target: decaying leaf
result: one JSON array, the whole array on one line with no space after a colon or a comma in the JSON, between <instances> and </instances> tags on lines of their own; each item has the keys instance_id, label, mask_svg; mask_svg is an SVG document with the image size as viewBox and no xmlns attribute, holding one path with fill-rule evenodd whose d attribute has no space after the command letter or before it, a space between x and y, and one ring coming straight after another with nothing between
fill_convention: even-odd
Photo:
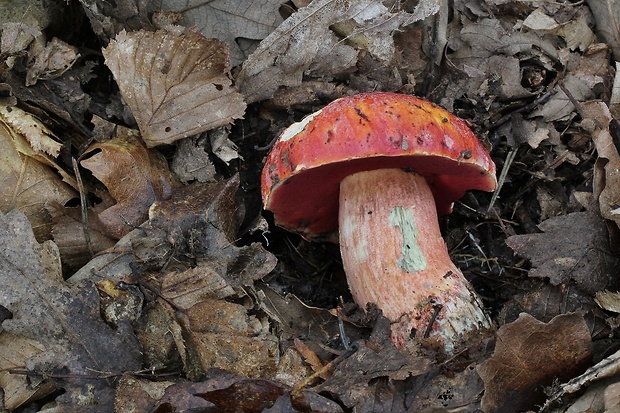
<instances>
[{"instance_id":1,"label":"decaying leaf","mask_svg":"<svg viewBox=\"0 0 620 413\"><path fill-rule=\"evenodd\" d=\"M46 28L55 17L55 7L47 7L36 0L26 0L18 3L6 1L0 3L0 24L2 31L2 39L1 52L10 55L25 50L32 40Z\"/></svg>"},{"instance_id":2,"label":"decaying leaf","mask_svg":"<svg viewBox=\"0 0 620 413\"><path fill-rule=\"evenodd\" d=\"M598 305L602 308L608 311L614 312L620 314L620 293L616 292L606 291L600 291L596 293L595 300Z\"/></svg>"},{"instance_id":3,"label":"decaying leaf","mask_svg":"<svg viewBox=\"0 0 620 413\"><path fill-rule=\"evenodd\" d=\"M200 182L215 182L215 168L206 150L205 138L202 136L198 137L192 137L180 140L177 144L176 150L170 166L171 170L180 181L184 183L190 182L196 180Z\"/></svg>"},{"instance_id":4,"label":"decaying leaf","mask_svg":"<svg viewBox=\"0 0 620 413\"><path fill-rule=\"evenodd\" d=\"M27 362L45 351L45 347L37 341L28 339L19 335L3 331L0 335L0 386L3 391L3 406L12 411L26 402L30 400L36 400L47 395L56 389L51 383L39 383L38 380L30 381L27 375L13 374L10 370L21 370L25 366Z\"/></svg>"},{"instance_id":5,"label":"decaying leaf","mask_svg":"<svg viewBox=\"0 0 620 413\"><path fill-rule=\"evenodd\" d=\"M620 9L616 0L588 0L587 3L591 10L595 18L597 31L612 48L617 60L620 55Z\"/></svg>"},{"instance_id":6,"label":"decaying leaf","mask_svg":"<svg viewBox=\"0 0 620 413\"><path fill-rule=\"evenodd\" d=\"M95 254L113 246L116 240L106 235L106 229L99 221L96 213L105 210L106 206L100 204L93 208L86 211L89 217L87 222L88 242L84 232L84 227L87 223L83 220L81 208L68 208L56 203L47 203L46 209L50 215L53 223L52 234L53 239L59 250L64 268L68 272L79 269L91 259L93 254Z\"/></svg>"},{"instance_id":7,"label":"decaying leaf","mask_svg":"<svg viewBox=\"0 0 620 413\"><path fill-rule=\"evenodd\" d=\"M425 18L437 12L438 4L432 1L424 1L419 4L414 13L409 13L390 10L380 2L368 0L349 2L330 0L317 0L293 14L263 41L244 63L237 79L240 89L249 103L269 98L281 86L296 86L301 84L302 78L309 71L327 79L356 65L358 50L346 43L349 38L357 38L356 46L365 49L382 60L390 60L394 51L392 35L394 31L403 26Z\"/></svg>"},{"instance_id":8,"label":"decaying leaf","mask_svg":"<svg viewBox=\"0 0 620 413\"><path fill-rule=\"evenodd\" d=\"M29 68L26 78L26 86L34 85L39 79L51 79L61 75L71 68L80 55L78 53L76 48L55 37L51 41L46 44L43 36L36 39L31 48L31 52L33 63Z\"/></svg>"},{"instance_id":9,"label":"decaying leaf","mask_svg":"<svg viewBox=\"0 0 620 413\"><path fill-rule=\"evenodd\" d=\"M598 198L601 214L604 218L614 222L620 227L620 157L610 130L610 123L613 119L606 105L602 102L589 102L583 105L584 116L589 119L593 124L592 138L596 147L599 158L594 169L594 196Z\"/></svg>"},{"instance_id":10,"label":"decaying leaf","mask_svg":"<svg viewBox=\"0 0 620 413\"><path fill-rule=\"evenodd\" d=\"M174 384L172 382L164 381L156 381L139 379L129 375L122 377L118 384L114 406L116 412L151 412L156 402L163 397L167 388ZM194 398L198 402L203 401L198 398ZM175 406L180 409L182 406ZM206 406L206 402L201 404Z\"/></svg>"},{"instance_id":11,"label":"decaying leaf","mask_svg":"<svg viewBox=\"0 0 620 413\"><path fill-rule=\"evenodd\" d=\"M593 293L611 286L615 279L613 274L619 262L610 251L608 235L604 221L594 214L587 212L577 212L551 218L541 223L539 227L544 233L509 236L506 242L514 251L530 259L533 267L528 274L532 277L548 278L553 285L568 284L573 281L584 291Z\"/></svg>"},{"instance_id":12,"label":"decaying leaf","mask_svg":"<svg viewBox=\"0 0 620 413\"><path fill-rule=\"evenodd\" d=\"M150 4L150 12L174 12L182 15L182 22L185 27L195 27L205 36L211 38L217 38L225 42L231 50L232 58L232 65L236 66L243 62L256 46L258 42L268 36L282 21L279 10L284 0L247 0L242 2L225 0L214 0L206 2L193 2L189 8L187 2L175 0L165 0Z\"/></svg>"},{"instance_id":13,"label":"decaying leaf","mask_svg":"<svg viewBox=\"0 0 620 413\"><path fill-rule=\"evenodd\" d=\"M148 147L165 144L221 126L227 125L244 114L245 104L242 97L233 87L229 74L230 67L229 54L226 44L217 39L208 39L199 33L192 31L184 35L161 30L153 32L142 31L128 33L123 30L103 51L105 62L112 72L125 101L131 109L142 134L143 139Z\"/></svg>"},{"instance_id":14,"label":"decaying leaf","mask_svg":"<svg viewBox=\"0 0 620 413\"><path fill-rule=\"evenodd\" d=\"M543 116L546 121L549 122L560 120L565 120L575 116L575 109L573 101L582 102L586 102L594 97L593 91L600 85L605 84L609 68L607 63L609 56L609 48L603 44L592 44L583 56L575 57L577 65L555 89L556 93L538 109L532 112L531 116Z\"/></svg>"},{"instance_id":15,"label":"decaying leaf","mask_svg":"<svg viewBox=\"0 0 620 413\"><path fill-rule=\"evenodd\" d=\"M106 230L108 236L118 239L146 220L149 208L154 201L168 198L172 194L173 181L164 158L156 151L147 149L134 137L129 132L126 136L116 138L106 142L93 144L83 155L80 164L91 171L101 182L105 184L111 196L116 200L116 204L98 214L99 220Z\"/></svg>"},{"instance_id":16,"label":"decaying leaf","mask_svg":"<svg viewBox=\"0 0 620 413\"><path fill-rule=\"evenodd\" d=\"M46 208L47 203L56 203L63 205L77 195L69 185L68 186L52 168L56 167L60 170L52 158L58 155L62 145L55 140L52 132L33 116L14 106L1 105L0 110L0 184L3 188L0 192L0 211L7 212L13 209L19 209L27 215L33 226L37 239L42 240L49 239L52 225L51 218Z\"/></svg>"},{"instance_id":17,"label":"decaying leaf","mask_svg":"<svg viewBox=\"0 0 620 413\"><path fill-rule=\"evenodd\" d=\"M394 346L390 339L389 320L383 317L379 317L369 339L360 343L359 349L351 356L338 365L333 375L325 382L316 387L316 392L325 391L339 395L340 400L348 407L356 411L377 413L387 411L406 412L405 403L398 400L404 393L404 388L410 386L404 382L409 378L431 374L437 368L430 356L422 355L419 348L410 352L400 351Z\"/></svg>"},{"instance_id":18,"label":"decaying leaf","mask_svg":"<svg viewBox=\"0 0 620 413\"><path fill-rule=\"evenodd\" d=\"M275 375L278 355L278 339L270 333L268 322L247 313L247 309L241 305L227 302L223 300L205 300L189 309L187 316L189 325L185 334L188 341L187 345L191 348L190 355L196 354L196 361L205 372L212 368L223 369L245 377L260 378L271 378Z\"/></svg>"},{"instance_id":19,"label":"decaying leaf","mask_svg":"<svg viewBox=\"0 0 620 413\"><path fill-rule=\"evenodd\" d=\"M582 372L590 362L591 352L591 343L589 330L582 316L575 314L568 314L557 316L547 324L543 323L524 313L515 322L502 326L497 333L497 343L493 356L478 366L477 370L485 383L485 391L482 401L482 407L485 413L527 410L544 401L543 388L552 384L554 380L564 381Z\"/></svg>"},{"instance_id":20,"label":"decaying leaf","mask_svg":"<svg viewBox=\"0 0 620 413\"><path fill-rule=\"evenodd\" d=\"M616 62L615 67L616 71L615 76L613 83L611 95L609 105L610 112L615 119L620 119L620 62Z\"/></svg>"},{"instance_id":21,"label":"decaying leaf","mask_svg":"<svg viewBox=\"0 0 620 413\"><path fill-rule=\"evenodd\" d=\"M112 389L106 380L81 380L80 376L92 376L95 372L101 374L115 374L140 369L141 359L138 342L127 324L122 324L115 331L100 319L99 297L93 285L84 284L76 288L70 287L62 281L58 251L51 241L38 245L26 217L20 212L14 211L0 217L0 274L3 293L0 297L0 304L11 312L13 317L2 322L3 331L18 335L38 343L43 351L29 358L23 367L34 379L44 372L56 387L65 389L66 393L55 400L64 405L90 404L93 411L109 411L110 406L106 404Z\"/></svg>"}]
</instances>

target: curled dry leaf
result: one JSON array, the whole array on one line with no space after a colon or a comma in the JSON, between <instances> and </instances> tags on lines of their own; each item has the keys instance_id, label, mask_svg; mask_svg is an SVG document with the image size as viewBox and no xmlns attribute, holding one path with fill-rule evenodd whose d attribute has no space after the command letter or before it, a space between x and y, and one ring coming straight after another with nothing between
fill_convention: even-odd
<instances>
[{"instance_id":1,"label":"curled dry leaf","mask_svg":"<svg viewBox=\"0 0 620 413\"><path fill-rule=\"evenodd\" d=\"M143 139L148 147L165 144L227 124L243 116L245 107L242 96L236 91L229 76L230 65L228 48L225 43L217 39L209 39L196 32L178 34L161 30L155 32L141 31L127 33L123 30L103 51L105 62L112 72L124 99L131 109L142 134Z\"/></svg>"},{"instance_id":2,"label":"curled dry leaf","mask_svg":"<svg viewBox=\"0 0 620 413\"><path fill-rule=\"evenodd\" d=\"M543 388L552 384L554 380L564 381L582 372L588 365L591 355L591 342L589 330L582 316L575 314L566 314L555 317L548 323L542 323L524 312L516 321L501 327L497 333L497 343L493 356L479 365L477 369L485 384L485 393L482 400L482 406L485 413L527 410L544 401Z\"/></svg>"},{"instance_id":3,"label":"curled dry leaf","mask_svg":"<svg viewBox=\"0 0 620 413\"><path fill-rule=\"evenodd\" d=\"M34 85L38 80L42 80L55 78L61 75L71 68L80 56L77 51L77 48L55 37L51 41L46 44L43 36L36 39L31 48L31 58L33 62L28 70L26 78L26 86Z\"/></svg>"},{"instance_id":4,"label":"curled dry leaf","mask_svg":"<svg viewBox=\"0 0 620 413\"><path fill-rule=\"evenodd\" d=\"M7 212L13 209L19 209L27 215L33 227L37 240L49 239L52 223L50 215L46 209L47 203L56 203L63 205L69 200L76 196L75 191L68 185L50 167L60 170L55 163L53 157L58 155L62 146L53 137L52 132L33 116L16 107L3 105L0 109L0 184L3 188L0 192L0 211Z\"/></svg>"},{"instance_id":5,"label":"curled dry leaf","mask_svg":"<svg viewBox=\"0 0 620 413\"><path fill-rule=\"evenodd\" d=\"M147 219L149 208L154 201L168 198L172 192L173 182L165 160L158 152L146 148L135 138L129 135L123 137L119 137L109 141L92 145L85 153L80 163L84 167L90 170L101 182L105 184L111 196L116 200L116 204L98 214L99 219L106 230L108 236L118 239Z\"/></svg>"},{"instance_id":6,"label":"curled dry leaf","mask_svg":"<svg viewBox=\"0 0 620 413\"><path fill-rule=\"evenodd\" d=\"M592 101L582 104L583 116L590 120L593 130L591 135L597 150L599 159L596 162L594 170L594 196L598 198L601 214L604 218L614 222L620 227L620 155L615 145L614 139L610 131L610 124L613 119L609 110L605 103Z\"/></svg>"},{"instance_id":7,"label":"curled dry leaf","mask_svg":"<svg viewBox=\"0 0 620 413\"><path fill-rule=\"evenodd\" d=\"M598 32L612 48L617 60L620 58L620 9L617 0L587 0L587 3L593 14L596 21L596 28Z\"/></svg>"}]
</instances>

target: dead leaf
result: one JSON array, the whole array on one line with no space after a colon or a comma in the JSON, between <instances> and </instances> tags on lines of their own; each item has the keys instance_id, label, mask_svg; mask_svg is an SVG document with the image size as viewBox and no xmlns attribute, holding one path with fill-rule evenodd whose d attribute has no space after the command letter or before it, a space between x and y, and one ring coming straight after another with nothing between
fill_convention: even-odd
<instances>
[{"instance_id":1,"label":"dead leaf","mask_svg":"<svg viewBox=\"0 0 620 413\"><path fill-rule=\"evenodd\" d=\"M228 166L230 161L240 158L237 145L228 138L229 132L226 128L219 128L209 132L209 137L213 153Z\"/></svg>"},{"instance_id":2,"label":"dead leaf","mask_svg":"<svg viewBox=\"0 0 620 413\"><path fill-rule=\"evenodd\" d=\"M26 0L24 1L4 6L0 15L0 26L2 29L2 44L1 51L9 55L17 53L26 49L32 40L46 28L55 17L55 7L47 7L36 0Z\"/></svg>"},{"instance_id":3,"label":"dead leaf","mask_svg":"<svg viewBox=\"0 0 620 413\"><path fill-rule=\"evenodd\" d=\"M346 71L356 64L358 51L355 47L349 46L345 40L355 34L364 37L364 44L357 44L381 60L391 60L394 50L392 33L401 27L423 19L437 12L439 7L435 1L422 1L412 13L390 10L382 4L369 0L346 2L331 0L317 0L296 12L260 43L259 47L245 61L237 78L237 84L249 103L270 98L279 87L301 85L303 75L308 72L327 78ZM334 24L349 22L346 32L337 33Z\"/></svg>"},{"instance_id":4,"label":"dead leaf","mask_svg":"<svg viewBox=\"0 0 620 413\"><path fill-rule=\"evenodd\" d=\"M176 151L171 163L171 170L181 182L186 183L196 180L200 182L215 182L215 168L206 150L205 138L201 136L199 137L191 137L178 141Z\"/></svg>"},{"instance_id":5,"label":"dead leaf","mask_svg":"<svg viewBox=\"0 0 620 413\"><path fill-rule=\"evenodd\" d=\"M617 0L588 0L587 3L591 10L595 18L597 31L610 46L613 50L617 60L620 55L620 9Z\"/></svg>"},{"instance_id":6,"label":"dead leaf","mask_svg":"<svg viewBox=\"0 0 620 413\"><path fill-rule=\"evenodd\" d=\"M592 138L596 147L599 159L598 159L594 169L594 196L598 198L601 214L604 218L614 222L620 227L620 157L613 138L610 131L610 123L613 119L606 105L602 102L587 102L582 105L583 115L588 118L593 122Z\"/></svg>"},{"instance_id":7,"label":"dead leaf","mask_svg":"<svg viewBox=\"0 0 620 413\"><path fill-rule=\"evenodd\" d=\"M16 107L1 105L0 110L0 183L2 187L0 194L0 211L7 212L13 209L20 209L27 215L33 226L37 239L42 240L49 239L52 226L51 216L46 209L46 204L51 203L64 204L76 196L75 191L61 179L59 175L52 169L56 164L53 158L58 155L62 145L55 140L52 132L33 116Z\"/></svg>"},{"instance_id":8,"label":"dead leaf","mask_svg":"<svg viewBox=\"0 0 620 413\"><path fill-rule=\"evenodd\" d=\"M186 313L189 324L187 328L188 343L196 354L205 371L214 368L224 369L245 377L265 378L273 376L276 364L277 346L278 339L270 333L268 322L248 313L244 306L222 300L207 299L191 307Z\"/></svg>"},{"instance_id":9,"label":"dead leaf","mask_svg":"<svg viewBox=\"0 0 620 413\"><path fill-rule=\"evenodd\" d=\"M591 342L589 330L582 316L573 313L558 316L545 324L524 313L515 322L502 326L497 333L497 343L493 356L478 366L477 370L485 384L485 391L482 401L482 407L485 413L527 410L544 401L543 387L551 385L554 380L564 381L582 372L589 365L591 354Z\"/></svg>"},{"instance_id":10,"label":"dead leaf","mask_svg":"<svg viewBox=\"0 0 620 413\"><path fill-rule=\"evenodd\" d=\"M390 333L389 320L383 317L379 317L374 327L372 334L368 340L360 342L359 348L355 353L338 365L332 376L314 389L319 393L326 391L332 394L337 394L346 407L362 412L377 413L388 411L399 412L405 412L405 403L393 402L404 395L404 388L411 388L410 383L405 382L408 378L433 374L436 367L431 356L424 355L420 348L416 348L411 351L401 351L396 348L390 339Z\"/></svg>"},{"instance_id":11,"label":"dead leaf","mask_svg":"<svg viewBox=\"0 0 620 413\"><path fill-rule=\"evenodd\" d=\"M35 378L45 372L56 387L65 389L65 394L55 400L62 405L87 404L101 401L98 407L92 406L94 412L111 408L105 404L112 389L105 380L88 380L87 384L77 377L95 374L115 374L140 369L141 357L138 343L129 326L124 322L115 331L100 319L99 297L93 285L84 284L77 288L73 288L64 283L61 276L58 251L52 242L37 243L25 215L17 211L0 216L0 274L4 292L0 297L0 304L14 315L2 323L3 330L37 342L44 351L27 359L24 367ZM65 379L73 376L77 379Z\"/></svg>"},{"instance_id":12,"label":"dead leaf","mask_svg":"<svg viewBox=\"0 0 620 413\"><path fill-rule=\"evenodd\" d=\"M80 268L92 258L92 253L96 254L108 248L114 247L115 240L106 235L106 228L98 221L97 212L105 210L105 208L98 208L104 204L98 205L94 208L87 211L88 217L88 224L87 229L90 243L87 243L84 232L84 227L85 223L82 216L81 208L66 208L59 204L50 202L46 205L46 209L51 217L53 226L52 231L52 237L59 250L64 268L65 273L71 273Z\"/></svg>"},{"instance_id":13,"label":"dead leaf","mask_svg":"<svg viewBox=\"0 0 620 413\"><path fill-rule=\"evenodd\" d=\"M263 410L272 406L277 398L283 394L287 388L285 385L272 381L257 379L242 379L224 389L213 390L205 393L197 393L196 396L201 397L217 406L218 412L227 413L235 413L240 411L247 412L262 412Z\"/></svg>"},{"instance_id":14,"label":"dead leaf","mask_svg":"<svg viewBox=\"0 0 620 413\"><path fill-rule=\"evenodd\" d=\"M611 95L609 105L610 112L615 119L620 119L620 62L616 62L615 67L615 77L613 83Z\"/></svg>"},{"instance_id":15,"label":"dead leaf","mask_svg":"<svg viewBox=\"0 0 620 413\"><path fill-rule=\"evenodd\" d=\"M439 375L430 380L416 395L408 411L423 412L433 412L440 413L433 409L445 409L446 413L454 409L463 408L467 411L477 411L480 406L480 395L484 388L483 382L477 373L474 364L468 366L463 370Z\"/></svg>"},{"instance_id":16,"label":"dead leaf","mask_svg":"<svg viewBox=\"0 0 620 413\"><path fill-rule=\"evenodd\" d=\"M149 208L153 202L170 197L174 183L168 170L166 160L157 152L146 148L134 137L129 134L105 142L92 144L81 158L80 164L91 171L107 188L110 194L115 199L116 204L98 214L98 218L106 230L108 236L118 239L146 220Z\"/></svg>"},{"instance_id":17,"label":"dead leaf","mask_svg":"<svg viewBox=\"0 0 620 413\"><path fill-rule=\"evenodd\" d=\"M172 0L165 0L155 3L150 3L150 12L174 12L182 15L182 22L185 27L195 27L206 37L219 39L226 42L231 51L233 67L241 64L254 49L260 40L268 36L282 21L279 10L284 2L283 0L247 0L241 3L227 0L213 0L208 2L198 3L189 9L184 1Z\"/></svg>"},{"instance_id":18,"label":"dead leaf","mask_svg":"<svg viewBox=\"0 0 620 413\"><path fill-rule=\"evenodd\" d=\"M595 300L598 305L605 310L614 312L620 314L620 293L616 292L604 291L600 291L596 293Z\"/></svg>"},{"instance_id":19,"label":"dead leaf","mask_svg":"<svg viewBox=\"0 0 620 413\"><path fill-rule=\"evenodd\" d=\"M532 112L531 117L542 116L547 122L551 122L559 120L565 120L575 116L575 108L571 98L578 102L586 102L594 97L594 90L607 82L606 77L609 71L608 62L608 55L609 51L607 46L600 44L593 44L588 49L584 55L579 55L576 61L577 65L564 79L561 85L555 87L556 93L546 102L537 109ZM567 92L571 95L569 99Z\"/></svg>"},{"instance_id":20,"label":"dead leaf","mask_svg":"<svg viewBox=\"0 0 620 413\"><path fill-rule=\"evenodd\" d=\"M164 381L141 380L130 375L126 375L121 378L118 385L114 405L114 411L119 412L151 412L153 407L157 401L163 397L167 388L175 383Z\"/></svg>"},{"instance_id":21,"label":"dead leaf","mask_svg":"<svg viewBox=\"0 0 620 413\"><path fill-rule=\"evenodd\" d=\"M27 375L13 374L9 370L21 370L29 360L38 356L45 351L45 347L37 341L28 339L22 336L4 331L0 335L0 386L3 390L3 407L12 411L30 400L37 400L53 392L56 388L50 383L39 383L38 380L30 381Z\"/></svg>"},{"instance_id":22,"label":"dead leaf","mask_svg":"<svg viewBox=\"0 0 620 413\"><path fill-rule=\"evenodd\" d=\"M506 239L506 243L517 253L529 259L533 266L528 275L532 277L548 278L553 285L576 283L585 292L593 293L609 287L614 280L615 269L619 262L610 252L609 241L604 221L594 214L587 212L577 212L551 218L537 225L544 233L536 234L515 235Z\"/></svg>"},{"instance_id":23,"label":"dead leaf","mask_svg":"<svg viewBox=\"0 0 620 413\"><path fill-rule=\"evenodd\" d=\"M61 75L71 68L80 56L77 51L77 48L55 37L45 45L45 38L42 36L37 38L31 46L30 57L32 62L28 70L26 77L26 86L34 85L39 80L45 80L55 78Z\"/></svg>"},{"instance_id":24,"label":"dead leaf","mask_svg":"<svg viewBox=\"0 0 620 413\"><path fill-rule=\"evenodd\" d=\"M146 144L150 147L165 144L221 126L227 125L244 114L245 104L242 97L234 88L229 75L230 65L228 47L220 40L207 38L196 32L181 34L163 31L150 32L142 31L128 33L122 31L103 51L105 62L112 72L125 101L132 111Z\"/></svg>"}]
</instances>

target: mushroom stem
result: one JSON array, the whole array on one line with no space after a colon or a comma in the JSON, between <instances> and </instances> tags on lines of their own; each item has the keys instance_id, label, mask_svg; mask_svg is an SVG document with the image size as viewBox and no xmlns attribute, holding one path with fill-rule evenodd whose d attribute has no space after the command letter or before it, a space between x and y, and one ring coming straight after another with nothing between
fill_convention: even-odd
<instances>
[{"instance_id":1,"label":"mushroom stem","mask_svg":"<svg viewBox=\"0 0 620 413\"><path fill-rule=\"evenodd\" d=\"M344 267L354 300L364 309L368 303L374 303L392 323L391 339L397 347L403 347L413 334L436 341L447 353L452 353L473 332L491 328L491 321L482 309L481 302L457 267L452 263L439 228L434 198L425 178L418 174L397 169L380 169L352 174L341 181L339 216L340 246Z\"/></svg>"}]
</instances>

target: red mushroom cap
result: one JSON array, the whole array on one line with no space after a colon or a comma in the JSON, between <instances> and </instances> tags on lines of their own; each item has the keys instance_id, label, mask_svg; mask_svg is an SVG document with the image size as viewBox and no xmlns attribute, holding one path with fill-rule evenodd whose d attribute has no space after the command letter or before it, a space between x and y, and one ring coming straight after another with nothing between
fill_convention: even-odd
<instances>
[{"instance_id":1,"label":"red mushroom cap","mask_svg":"<svg viewBox=\"0 0 620 413\"><path fill-rule=\"evenodd\" d=\"M489 191L496 189L495 166L487 151L464 121L432 103L413 96L386 92L360 94L339 99L287 128L281 135L268 156L262 174L262 196L265 209L272 211L277 225L298 233L309 239L329 239L338 229L339 184L344 177L360 171L389 168L408 168L426 177L434 196L439 215L450 213L454 202L470 189Z\"/></svg>"}]
</instances>

